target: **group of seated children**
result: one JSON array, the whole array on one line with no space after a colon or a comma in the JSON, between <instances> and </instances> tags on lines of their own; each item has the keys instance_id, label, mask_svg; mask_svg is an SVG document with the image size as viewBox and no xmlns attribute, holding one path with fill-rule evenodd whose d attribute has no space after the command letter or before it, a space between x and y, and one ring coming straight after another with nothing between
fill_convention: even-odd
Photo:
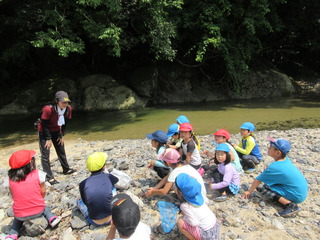
<instances>
[{"instance_id":1,"label":"group of seated children","mask_svg":"<svg viewBox=\"0 0 320 240\"><path fill-rule=\"evenodd\" d=\"M228 194L237 194L240 189L240 174L244 171L253 172L262 159L259 148L253 135L254 125L248 121L240 126L242 139L239 145L229 143L230 135L226 129L219 129L213 134L217 145L214 153L207 151L201 153L212 158L208 165L203 165L201 155L199 151L200 145L199 139L195 135L191 124L185 115L177 118L177 123L170 126L167 133L159 130L147 135L147 139L151 139L152 147L156 148L157 159L150 162L147 167L156 171L161 180L156 186L148 188L145 194L146 198L156 195L165 195L173 188L181 202L180 208L182 215L177 221L177 225L181 233L189 239L203 240L220 239L220 231L219 224L214 214L208 207L209 202L204 181L202 177L204 170L211 178L210 189L216 189L220 194L214 201L224 201L228 199ZM101 226L112 224L107 239L117 239L146 240L152 237L150 227L140 221L140 208L127 194L116 194L115 185L119 179L105 171L108 154L101 152L96 152L87 157L86 165L91 174L79 184L80 198L77 202L77 206L90 225ZM24 221L43 215L47 218L49 225L53 228L60 222L61 218L51 213L44 200L45 192L45 173L35 168L35 151L21 150L12 154L9 160L10 169L7 184L10 188L13 200L14 220L6 239L17 239ZM267 154L275 160L260 175L256 177L248 191L244 191L243 198L249 198L255 189L283 205L284 210L279 212L280 216L286 217L297 213L301 209L296 205L306 200L308 189L307 181L287 156L290 150L290 143L283 139L275 140L269 137L270 144ZM117 229L120 238L115 238ZM260 186L263 181L264 185Z\"/></svg>"}]
</instances>

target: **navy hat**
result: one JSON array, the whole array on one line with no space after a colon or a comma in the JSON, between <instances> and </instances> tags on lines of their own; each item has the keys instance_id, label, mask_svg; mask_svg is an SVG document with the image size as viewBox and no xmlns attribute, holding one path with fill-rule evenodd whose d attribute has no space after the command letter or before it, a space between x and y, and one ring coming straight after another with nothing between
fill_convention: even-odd
<instances>
[{"instance_id":1,"label":"navy hat","mask_svg":"<svg viewBox=\"0 0 320 240\"><path fill-rule=\"evenodd\" d=\"M168 138L172 136L176 133L179 133L179 125L177 124L174 124L170 125L168 129L167 136Z\"/></svg>"},{"instance_id":2,"label":"navy hat","mask_svg":"<svg viewBox=\"0 0 320 240\"><path fill-rule=\"evenodd\" d=\"M194 205L199 206L203 205L204 201L201 191L201 186L199 182L194 178L191 177L185 173L180 173L176 178L175 183L178 188L182 193L185 200L190 203Z\"/></svg>"},{"instance_id":3,"label":"navy hat","mask_svg":"<svg viewBox=\"0 0 320 240\"><path fill-rule=\"evenodd\" d=\"M229 146L225 143L220 143L222 144L218 144L215 150L216 151L223 151L228 153L230 150Z\"/></svg>"},{"instance_id":4,"label":"navy hat","mask_svg":"<svg viewBox=\"0 0 320 240\"><path fill-rule=\"evenodd\" d=\"M270 137L267 138L270 140L270 145L274 147L279 150L286 155L287 155L291 148L290 143L290 142L284 139L280 139L276 140Z\"/></svg>"},{"instance_id":5,"label":"navy hat","mask_svg":"<svg viewBox=\"0 0 320 240\"><path fill-rule=\"evenodd\" d=\"M163 130L159 130L157 131L156 131L151 134L147 134L146 136L148 139L155 140L161 143L166 143L167 141L167 137L168 139L166 132L162 131Z\"/></svg>"}]
</instances>

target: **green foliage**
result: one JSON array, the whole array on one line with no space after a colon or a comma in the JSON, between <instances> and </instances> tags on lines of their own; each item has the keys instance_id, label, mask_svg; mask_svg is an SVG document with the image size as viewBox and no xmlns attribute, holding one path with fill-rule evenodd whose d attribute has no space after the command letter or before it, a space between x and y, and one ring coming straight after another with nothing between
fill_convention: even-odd
<instances>
[{"instance_id":1,"label":"green foliage","mask_svg":"<svg viewBox=\"0 0 320 240\"><path fill-rule=\"evenodd\" d=\"M11 68L24 69L19 74L24 75L25 71L36 72L36 66L32 64L34 48L47 49L54 49L58 55L67 58L80 55L93 56L97 53L104 54L104 58L119 58L121 62L127 60L122 58L126 53L139 55L155 61L164 60L185 62L189 65L201 65L202 69L210 70L211 77L217 74L227 86L231 87L237 92L241 91L241 83L243 74L249 71L253 60L257 57L265 57L276 63L294 62L298 65L304 65L311 66L315 69L319 69L320 35L320 24L319 15L315 9L319 9L320 2L316 0L305 1L265 0L238 1L224 0L211 1L207 0L88 0L43 1L37 0L18 1L0 0L0 30L4 37L0 38L0 45L2 49L0 57L0 69L1 79L12 79Z\"/></svg>"}]
</instances>

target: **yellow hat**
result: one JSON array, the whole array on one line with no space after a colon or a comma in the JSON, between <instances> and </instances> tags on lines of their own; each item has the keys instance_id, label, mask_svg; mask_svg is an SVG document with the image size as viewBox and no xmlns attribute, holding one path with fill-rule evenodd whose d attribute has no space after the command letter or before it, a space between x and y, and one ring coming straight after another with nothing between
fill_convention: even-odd
<instances>
[{"instance_id":1,"label":"yellow hat","mask_svg":"<svg viewBox=\"0 0 320 240\"><path fill-rule=\"evenodd\" d=\"M108 154L103 152L96 152L88 156L86 163L88 170L91 172L97 171L103 168L105 164L108 157Z\"/></svg>"}]
</instances>

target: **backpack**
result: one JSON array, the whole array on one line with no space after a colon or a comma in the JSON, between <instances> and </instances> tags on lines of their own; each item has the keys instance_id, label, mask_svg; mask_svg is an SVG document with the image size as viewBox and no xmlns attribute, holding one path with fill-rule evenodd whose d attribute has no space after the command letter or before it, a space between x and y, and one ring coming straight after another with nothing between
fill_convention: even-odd
<instances>
[{"instance_id":1,"label":"backpack","mask_svg":"<svg viewBox=\"0 0 320 240\"><path fill-rule=\"evenodd\" d=\"M33 124L34 129L37 130L38 130L38 125L41 124L41 118L38 118ZM67 106L66 110L64 114L66 116L68 115L70 110L70 106ZM51 107L49 108L53 108L53 104L47 104Z\"/></svg>"}]
</instances>

